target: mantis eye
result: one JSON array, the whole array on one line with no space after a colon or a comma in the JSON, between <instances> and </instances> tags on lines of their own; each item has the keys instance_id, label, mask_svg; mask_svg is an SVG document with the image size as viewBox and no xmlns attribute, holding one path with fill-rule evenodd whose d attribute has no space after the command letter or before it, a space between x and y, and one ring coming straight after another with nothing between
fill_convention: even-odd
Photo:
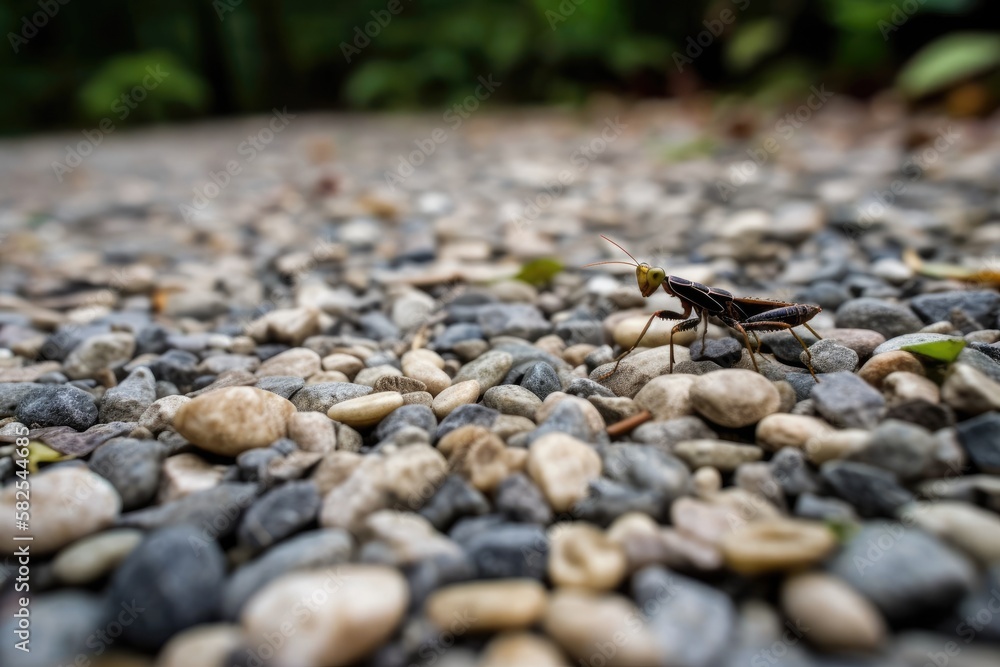
<instances>
[{"instance_id":1,"label":"mantis eye","mask_svg":"<svg viewBox=\"0 0 1000 667\"><path fill-rule=\"evenodd\" d=\"M654 268L649 271L649 276L650 280L658 285L658 284L662 283L666 276L664 270L659 268Z\"/></svg>"}]
</instances>

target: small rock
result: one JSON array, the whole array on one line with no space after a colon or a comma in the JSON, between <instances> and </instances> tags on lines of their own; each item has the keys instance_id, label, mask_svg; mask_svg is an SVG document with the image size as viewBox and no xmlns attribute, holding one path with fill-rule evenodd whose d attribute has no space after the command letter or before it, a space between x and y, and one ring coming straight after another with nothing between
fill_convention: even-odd
<instances>
[{"instance_id":1,"label":"small rock","mask_svg":"<svg viewBox=\"0 0 1000 667\"><path fill-rule=\"evenodd\" d=\"M872 433L868 446L851 455L851 459L863 462L893 472L904 482L911 482L926 476L935 461L937 443L931 433L921 427L905 422L893 419L886 419Z\"/></svg>"},{"instance_id":2,"label":"small rock","mask_svg":"<svg viewBox=\"0 0 1000 667\"><path fill-rule=\"evenodd\" d=\"M274 393L286 399L291 399L293 395L305 386L305 382L303 378L287 376L274 376L270 377L260 378L254 386L260 389Z\"/></svg>"},{"instance_id":3,"label":"small rock","mask_svg":"<svg viewBox=\"0 0 1000 667\"><path fill-rule=\"evenodd\" d=\"M173 424L176 414L181 407L192 400L186 396L178 395L172 395L157 399L142 413L138 420L140 426L146 428L152 433L156 435L173 428Z\"/></svg>"},{"instance_id":4,"label":"small rock","mask_svg":"<svg viewBox=\"0 0 1000 667\"><path fill-rule=\"evenodd\" d=\"M194 493L166 504L153 506L123 514L119 520L119 525L149 530L182 524L191 524L200 527L198 538L203 542L224 538L235 530L239 516L255 500L258 490L256 484L249 484L225 482L212 488Z\"/></svg>"},{"instance_id":5,"label":"small rock","mask_svg":"<svg viewBox=\"0 0 1000 667\"><path fill-rule=\"evenodd\" d=\"M995 512L991 512L967 503L951 501L913 503L904 509L903 519L906 524L925 530L964 552L986 567L1000 560L1000 519Z\"/></svg>"},{"instance_id":6,"label":"small rock","mask_svg":"<svg viewBox=\"0 0 1000 667\"><path fill-rule=\"evenodd\" d=\"M549 553L549 541L544 531L540 526L525 524L501 524L494 525L488 530L479 532L464 540L455 539L460 542L476 567L479 578L491 579L519 578L523 577L541 580L546 576Z\"/></svg>"},{"instance_id":7,"label":"small rock","mask_svg":"<svg viewBox=\"0 0 1000 667\"><path fill-rule=\"evenodd\" d=\"M895 473L862 463L847 461L831 461L821 465L820 474L837 495L854 506L862 517L894 517L897 510L902 506L913 500L913 495L899 484Z\"/></svg>"},{"instance_id":8,"label":"small rock","mask_svg":"<svg viewBox=\"0 0 1000 667\"><path fill-rule=\"evenodd\" d=\"M820 415L834 426L845 428L862 428L871 429L877 424L885 404L883 396L858 376L848 372L838 372L824 375L820 383L813 388L811 396Z\"/></svg>"},{"instance_id":9,"label":"small rock","mask_svg":"<svg viewBox=\"0 0 1000 667\"><path fill-rule=\"evenodd\" d=\"M560 433L550 433L534 441L529 450L527 469L532 478L538 485L554 510L560 512L568 511L573 504L586 497L588 482L600 476L602 468L600 456L587 444L570 436Z\"/></svg>"},{"instance_id":10,"label":"small rock","mask_svg":"<svg viewBox=\"0 0 1000 667\"><path fill-rule=\"evenodd\" d=\"M534 667L569 667L560 650L551 641L530 632L512 632L499 635L488 643L484 649L482 659L478 667L509 667L513 665L530 665Z\"/></svg>"},{"instance_id":11,"label":"small rock","mask_svg":"<svg viewBox=\"0 0 1000 667\"><path fill-rule=\"evenodd\" d=\"M516 415L530 419L534 419L537 410L542 404L542 400L534 393L523 386L515 385L498 385L487 390L483 395L483 405L496 410L503 414Z\"/></svg>"},{"instance_id":12,"label":"small rock","mask_svg":"<svg viewBox=\"0 0 1000 667\"><path fill-rule=\"evenodd\" d=\"M272 442L287 435L287 421L296 410L292 403L276 394L252 387L229 387L201 395L184 405L177 411L174 421L174 428L187 439L207 451L226 456L234 456L249 449L266 446Z\"/></svg>"},{"instance_id":13,"label":"small rock","mask_svg":"<svg viewBox=\"0 0 1000 667\"><path fill-rule=\"evenodd\" d=\"M322 365L320 356L314 351L306 348L296 347L282 352L264 361L256 371L257 377L285 376L306 378L320 371Z\"/></svg>"},{"instance_id":14,"label":"small rock","mask_svg":"<svg viewBox=\"0 0 1000 667\"><path fill-rule=\"evenodd\" d=\"M344 401L334 405L327 411L327 415L332 419L356 428L362 428L374 426L393 411L403 406L403 396L397 392L379 392Z\"/></svg>"},{"instance_id":15,"label":"small rock","mask_svg":"<svg viewBox=\"0 0 1000 667\"><path fill-rule=\"evenodd\" d=\"M405 376L421 382L425 385L427 391L435 396L452 384L452 378L442 370L444 361L439 356L428 350L413 350L404 354L401 359L402 371Z\"/></svg>"},{"instance_id":16,"label":"small rock","mask_svg":"<svg viewBox=\"0 0 1000 667\"><path fill-rule=\"evenodd\" d=\"M403 566L431 558L448 557L456 558L461 556L461 550L455 542L436 531L427 519L418 514L388 510L379 510L369 515L364 522L364 532L370 539L384 544L390 553L392 564Z\"/></svg>"},{"instance_id":17,"label":"small rock","mask_svg":"<svg viewBox=\"0 0 1000 667\"><path fill-rule=\"evenodd\" d=\"M553 525L550 529L551 543L548 564L548 575L553 584L558 587L581 588L598 591L616 589L626 574L627 560L624 551L601 530L597 527L583 522L571 522Z\"/></svg>"},{"instance_id":18,"label":"small rock","mask_svg":"<svg viewBox=\"0 0 1000 667\"><path fill-rule=\"evenodd\" d=\"M983 473L992 474L1000 474L1000 439L996 438L1000 430L1000 412L992 411L958 423L956 427L958 438L973 464Z\"/></svg>"},{"instance_id":19,"label":"small rock","mask_svg":"<svg viewBox=\"0 0 1000 667\"><path fill-rule=\"evenodd\" d=\"M781 603L786 616L808 630L808 640L827 652L876 652L886 639L887 630L885 622L878 610L866 599L840 579L818 572L791 575L784 583L781 590Z\"/></svg>"},{"instance_id":20,"label":"small rock","mask_svg":"<svg viewBox=\"0 0 1000 667\"><path fill-rule=\"evenodd\" d=\"M443 532L459 519L466 516L480 516L488 513L490 509L490 504L479 490L469 485L460 475L451 474L447 477L444 482L430 499L420 510L420 515L427 519L434 528Z\"/></svg>"},{"instance_id":21,"label":"small rock","mask_svg":"<svg viewBox=\"0 0 1000 667\"><path fill-rule=\"evenodd\" d=\"M731 472L745 462L759 461L763 456L763 449L750 445L742 445L713 440L691 440L680 442L673 446L671 452L694 469L704 466L711 466L723 472Z\"/></svg>"},{"instance_id":22,"label":"small rock","mask_svg":"<svg viewBox=\"0 0 1000 667\"><path fill-rule=\"evenodd\" d=\"M598 382L609 389L617 396L633 397L654 378L668 374L670 366L670 351L668 345L633 353L623 359L614 373L606 377L615 367L615 362L602 364L591 372L590 379ZM674 346L675 364L689 360L689 352L686 347Z\"/></svg>"},{"instance_id":23,"label":"small rock","mask_svg":"<svg viewBox=\"0 0 1000 667\"><path fill-rule=\"evenodd\" d=\"M695 410L712 421L726 427L737 428L757 423L766 416L777 411L780 405L780 396L773 384L760 374L742 369L726 369L697 377L690 388L690 400Z\"/></svg>"},{"instance_id":24,"label":"small rock","mask_svg":"<svg viewBox=\"0 0 1000 667\"><path fill-rule=\"evenodd\" d=\"M156 399L156 389L154 377L148 368L140 367L135 370L121 383L105 392L100 405L99 418L100 422L105 423L116 421L131 422L139 421L146 410Z\"/></svg>"},{"instance_id":25,"label":"small rock","mask_svg":"<svg viewBox=\"0 0 1000 667\"><path fill-rule=\"evenodd\" d=\"M241 629L237 626L228 624L215 623L197 626L176 635L167 642L157 658L157 667L185 667L198 664L216 666L226 664L232 653L243 647L243 637Z\"/></svg>"},{"instance_id":26,"label":"small rock","mask_svg":"<svg viewBox=\"0 0 1000 667\"><path fill-rule=\"evenodd\" d=\"M135 339L132 334L121 332L112 332L94 335L86 339L75 348L66 359L63 366L65 374L71 379L82 379L95 377L97 373L105 369L114 370L131 360L135 351Z\"/></svg>"},{"instance_id":27,"label":"small rock","mask_svg":"<svg viewBox=\"0 0 1000 667\"><path fill-rule=\"evenodd\" d=\"M308 411L315 411L325 413L336 404L359 397L368 395L372 393L372 388L364 385L349 383L334 382L306 385L292 395L290 399L297 410L301 412Z\"/></svg>"},{"instance_id":28,"label":"small rock","mask_svg":"<svg viewBox=\"0 0 1000 667\"><path fill-rule=\"evenodd\" d=\"M547 525L552 521L552 511L540 489L526 476L521 473L514 473L505 478L496 489L495 500L496 510L502 514L511 521Z\"/></svg>"},{"instance_id":29,"label":"small rock","mask_svg":"<svg viewBox=\"0 0 1000 667\"><path fill-rule=\"evenodd\" d=\"M437 429L436 439L440 440L449 433L464 426L473 425L490 428L501 414L497 411L479 404L461 405L441 421Z\"/></svg>"},{"instance_id":30,"label":"small rock","mask_svg":"<svg viewBox=\"0 0 1000 667\"><path fill-rule=\"evenodd\" d=\"M316 520L321 502L316 486L312 482L304 481L288 482L264 494L244 513L236 533L238 543L254 551L267 548L295 533Z\"/></svg>"},{"instance_id":31,"label":"small rock","mask_svg":"<svg viewBox=\"0 0 1000 667\"><path fill-rule=\"evenodd\" d=\"M41 472L31 476L31 536L30 549L32 554L42 555L55 552L79 539L110 526L121 511L122 503L118 493L108 481L82 466L72 465ZM0 508L5 516L14 517L16 504L23 500L23 490L20 498L16 498L16 485L8 484L0 492ZM14 530L3 536L5 553L12 554L25 543L13 540Z\"/></svg>"},{"instance_id":32,"label":"small rock","mask_svg":"<svg viewBox=\"0 0 1000 667\"><path fill-rule=\"evenodd\" d=\"M155 497L160 480L162 460L165 454L164 448L158 443L154 441L125 438L116 438L109 441L95 450L89 462L89 468L111 483L121 498L123 509L129 511L149 504Z\"/></svg>"},{"instance_id":33,"label":"small rock","mask_svg":"<svg viewBox=\"0 0 1000 667\"><path fill-rule=\"evenodd\" d=\"M337 449L337 436L334 422L321 412L293 412L288 421L288 437L295 441L300 449L307 452L329 453Z\"/></svg>"},{"instance_id":34,"label":"small rock","mask_svg":"<svg viewBox=\"0 0 1000 667\"><path fill-rule=\"evenodd\" d=\"M405 615L409 597L406 580L396 569L380 566L351 564L329 569L292 572L272 581L256 593L245 605L241 619L250 646L267 645L268 637L283 636L282 628L295 628L295 641L287 641L275 648L275 659L279 664L312 665L345 665L352 664L367 656L391 637ZM302 600L311 600L315 594L317 601L307 608L312 612L305 623L301 617L301 608L295 606ZM324 597L316 596L316 591L326 592Z\"/></svg>"},{"instance_id":35,"label":"small rock","mask_svg":"<svg viewBox=\"0 0 1000 667\"><path fill-rule=\"evenodd\" d=\"M905 371L895 371L884 378L881 387L886 398L887 403L891 408L909 401L918 400L928 403L935 404L940 403L941 391L933 381L919 374Z\"/></svg>"},{"instance_id":36,"label":"small rock","mask_svg":"<svg viewBox=\"0 0 1000 667\"><path fill-rule=\"evenodd\" d=\"M67 426L78 431L86 431L98 421L99 412L90 393L73 386L65 385L37 385L35 389L26 395L19 403L15 417L21 423L33 428L57 426Z\"/></svg>"},{"instance_id":37,"label":"small rock","mask_svg":"<svg viewBox=\"0 0 1000 667\"><path fill-rule=\"evenodd\" d=\"M162 470L162 477L158 499L160 504L169 502L197 492L213 488L220 483L226 470L224 466L212 465L196 454L192 453L183 453L169 457L163 461Z\"/></svg>"},{"instance_id":38,"label":"small rock","mask_svg":"<svg viewBox=\"0 0 1000 667\"><path fill-rule=\"evenodd\" d=\"M404 395L411 393L425 393L428 387L422 382L418 380L403 376L384 376L376 380L373 386L374 391L378 392L391 391L396 391Z\"/></svg>"},{"instance_id":39,"label":"small rock","mask_svg":"<svg viewBox=\"0 0 1000 667\"><path fill-rule=\"evenodd\" d=\"M538 581L531 579L506 579L497 581L462 583L445 587L431 594L425 605L425 615L439 628L458 634L462 632L493 632L530 627L540 620L546 611L548 595L544 587ZM456 630L456 618L461 622L462 630Z\"/></svg>"},{"instance_id":40,"label":"small rock","mask_svg":"<svg viewBox=\"0 0 1000 667\"><path fill-rule=\"evenodd\" d=\"M499 385L510 370L513 362L513 357L507 352L493 350L482 355L475 360L463 366L453 379L452 385L471 380L478 382L481 393L494 386Z\"/></svg>"},{"instance_id":41,"label":"small rock","mask_svg":"<svg viewBox=\"0 0 1000 667\"><path fill-rule=\"evenodd\" d=\"M1000 296L995 291L987 290L969 290L917 295L911 299L910 306L927 323L943 321L951 321L953 311L960 311L967 317L981 324L990 325L996 321L1000 310Z\"/></svg>"},{"instance_id":42,"label":"small rock","mask_svg":"<svg viewBox=\"0 0 1000 667\"><path fill-rule=\"evenodd\" d=\"M543 401L552 393L557 391L561 391L562 386L557 373L552 366L544 362L537 362L530 366L525 372L520 381L520 386L526 389Z\"/></svg>"},{"instance_id":43,"label":"small rock","mask_svg":"<svg viewBox=\"0 0 1000 667\"><path fill-rule=\"evenodd\" d=\"M300 345L308 338L319 333L320 329L319 311L313 308L292 308L274 310L247 325L245 333L259 343L266 343L272 341L295 346Z\"/></svg>"},{"instance_id":44,"label":"small rock","mask_svg":"<svg viewBox=\"0 0 1000 667\"><path fill-rule=\"evenodd\" d=\"M859 358L858 354L853 350L828 339L824 339L817 342L809 347L808 355L804 349L798 359L804 364L811 363L815 373L830 373L840 371L854 371L858 364Z\"/></svg>"},{"instance_id":45,"label":"small rock","mask_svg":"<svg viewBox=\"0 0 1000 667\"><path fill-rule=\"evenodd\" d=\"M1000 411L1000 383L994 381L983 373L970 366L960 363L952 364L941 388L941 395L946 404L959 411L973 415L991 411Z\"/></svg>"},{"instance_id":46,"label":"small rock","mask_svg":"<svg viewBox=\"0 0 1000 667\"><path fill-rule=\"evenodd\" d=\"M721 546L726 563L729 568L743 575L756 575L766 573L805 569L823 560L837 545L835 536L824 524L813 522L780 518L751 522L722 539Z\"/></svg>"},{"instance_id":47,"label":"small rock","mask_svg":"<svg viewBox=\"0 0 1000 667\"><path fill-rule=\"evenodd\" d=\"M499 336L512 336L530 341L534 341L552 331L552 326L537 307L529 304L519 303L489 304L479 308L477 320L484 336L489 339Z\"/></svg>"},{"instance_id":48,"label":"small rock","mask_svg":"<svg viewBox=\"0 0 1000 667\"><path fill-rule=\"evenodd\" d=\"M965 594L970 591L975 580L975 569L966 558L930 535L919 530L909 529L898 523L876 521L867 523L834 556L828 566L830 573L844 581L878 607L889 623L901 623L927 617L950 609Z\"/></svg>"},{"instance_id":49,"label":"small rock","mask_svg":"<svg viewBox=\"0 0 1000 667\"><path fill-rule=\"evenodd\" d=\"M544 631L576 661L589 665L596 655L602 655L600 647L614 647L614 662L607 663L619 667L638 667L664 664L657 637L653 629L643 622L643 612L627 598L614 594L601 594L582 590L560 589L552 595L543 623Z\"/></svg>"},{"instance_id":50,"label":"small rock","mask_svg":"<svg viewBox=\"0 0 1000 667\"><path fill-rule=\"evenodd\" d=\"M654 378L636 394L634 400L639 408L651 412L655 420L664 421L684 416L691 415L695 413L690 394L691 388L695 381L695 377L686 375L665 375Z\"/></svg>"},{"instance_id":51,"label":"small rock","mask_svg":"<svg viewBox=\"0 0 1000 667\"><path fill-rule=\"evenodd\" d=\"M889 375L900 372L904 372L921 376L925 373L923 366L917 357L911 353L901 350L891 350L875 356L866 362L858 372L859 377L877 389L881 389L885 380Z\"/></svg>"},{"instance_id":52,"label":"small rock","mask_svg":"<svg viewBox=\"0 0 1000 667\"><path fill-rule=\"evenodd\" d=\"M723 368L729 368L741 358L744 346L737 340L733 338L724 338L720 339L706 339L703 346L701 339L690 344L690 355L692 361L711 361Z\"/></svg>"},{"instance_id":53,"label":"small rock","mask_svg":"<svg viewBox=\"0 0 1000 667\"><path fill-rule=\"evenodd\" d=\"M905 305L868 297L863 297L846 302L836 310L836 327L844 328L870 329L883 335L888 339L918 331L922 326L920 319Z\"/></svg>"},{"instance_id":54,"label":"small rock","mask_svg":"<svg viewBox=\"0 0 1000 667\"><path fill-rule=\"evenodd\" d=\"M790 447L801 449L805 447L811 438L821 437L835 430L826 422L811 416L782 413L776 413L764 417L758 424L756 430L756 443L768 451L777 451L783 448Z\"/></svg>"},{"instance_id":55,"label":"small rock","mask_svg":"<svg viewBox=\"0 0 1000 667\"><path fill-rule=\"evenodd\" d=\"M874 349L872 353L873 357L892 351L899 351L902 347L924 343L951 340L955 340L958 336L936 333L909 333L899 334L894 337L890 337L883 343ZM909 369L898 369L901 370L911 370Z\"/></svg>"},{"instance_id":56,"label":"small rock","mask_svg":"<svg viewBox=\"0 0 1000 667\"><path fill-rule=\"evenodd\" d=\"M84 538L61 550L52 562L53 575L61 582L69 586L84 586L100 579L115 569L128 554L141 542L143 535L141 531L130 529L113 529Z\"/></svg>"},{"instance_id":57,"label":"small rock","mask_svg":"<svg viewBox=\"0 0 1000 667\"><path fill-rule=\"evenodd\" d=\"M467 380L455 384L439 393L433 400L431 408L438 419L442 419L461 405L475 403L481 394L481 389L477 380Z\"/></svg>"},{"instance_id":58,"label":"small rock","mask_svg":"<svg viewBox=\"0 0 1000 667\"><path fill-rule=\"evenodd\" d=\"M190 526L177 526L156 531L147 536L127 557L114 574L107 590L108 603L114 610L124 603L143 609L128 625L123 623L123 636L129 643L146 650L158 650L170 637L187 628L214 620L219 614L226 568L222 550L213 542L200 541L198 529Z\"/></svg>"},{"instance_id":59,"label":"small rock","mask_svg":"<svg viewBox=\"0 0 1000 667\"><path fill-rule=\"evenodd\" d=\"M804 446L804 452L811 463L818 465L827 461L846 458L868 446L871 436L870 432L862 429L845 429L839 431L833 430L811 436Z\"/></svg>"}]
</instances>

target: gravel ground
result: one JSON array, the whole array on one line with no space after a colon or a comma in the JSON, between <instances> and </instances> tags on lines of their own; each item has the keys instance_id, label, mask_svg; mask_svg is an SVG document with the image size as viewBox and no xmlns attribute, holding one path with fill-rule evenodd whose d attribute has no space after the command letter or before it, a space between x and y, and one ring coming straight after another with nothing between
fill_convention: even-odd
<instances>
[{"instance_id":1,"label":"gravel ground","mask_svg":"<svg viewBox=\"0 0 1000 667\"><path fill-rule=\"evenodd\" d=\"M30 534L31 654L15 650L17 561L8 555L1 572L2 665L325 667L335 665L727 666L746 665L1000 665L1000 265L1000 125L907 115L886 99L863 106L834 97L820 112L780 118L656 105L595 107L578 116L541 111L445 118L283 116L110 135L88 146L78 133L0 145L0 500L6 554L16 553L11 534ZM668 273L747 295L820 305L812 324L823 340L803 331L819 381L809 376L801 346L786 332L763 333L758 374L739 338L719 322L675 337L676 364L669 373L668 323L659 321L613 376L601 379L654 310L680 305L662 291L644 300L630 266L583 264L625 258L601 233ZM16 491L30 429L30 527L15 531ZM940 263L964 267L972 280L949 278Z\"/></svg>"}]
</instances>

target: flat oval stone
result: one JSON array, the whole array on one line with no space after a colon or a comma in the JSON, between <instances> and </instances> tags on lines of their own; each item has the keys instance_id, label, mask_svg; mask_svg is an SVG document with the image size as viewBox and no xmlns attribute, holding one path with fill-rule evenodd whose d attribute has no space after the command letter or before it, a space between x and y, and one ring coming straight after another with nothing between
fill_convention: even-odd
<instances>
[{"instance_id":1,"label":"flat oval stone","mask_svg":"<svg viewBox=\"0 0 1000 667\"><path fill-rule=\"evenodd\" d=\"M697 377L691 387L690 396L693 407L697 412L714 422L730 428L737 428L755 424L768 415L777 412L781 404L780 394L773 384L766 378L758 373L742 369L723 369Z\"/></svg>"},{"instance_id":2,"label":"flat oval stone","mask_svg":"<svg viewBox=\"0 0 1000 667\"><path fill-rule=\"evenodd\" d=\"M291 402L276 394L253 387L228 387L204 394L181 406L177 411L174 421L174 428L183 436L205 450L227 456L234 456L246 450L265 446L287 435L287 421L296 410Z\"/></svg>"},{"instance_id":3,"label":"flat oval stone","mask_svg":"<svg viewBox=\"0 0 1000 667\"><path fill-rule=\"evenodd\" d=\"M548 596L545 586L533 579L521 578L456 584L445 587L431 594L426 603L424 610L429 619L440 628L450 630L457 635L460 631L455 629L455 623L460 624L464 631L477 632L492 632L528 628L540 620L546 611Z\"/></svg>"},{"instance_id":4,"label":"flat oval stone","mask_svg":"<svg viewBox=\"0 0 1000 667\"><path fill-rule=\"evenodd\" d=\"M612 590L618 586L626 574L628 561L621 547L596 526L583 522L572 522L554 525L550 530L551 542L548 566L549 577L557 587L583 588L593 590Z\"/></svg>"},{"instance_id":5,"label":"flat oval stone","mask_svg":"<svg viewBox=\"0 0 1000 667\"><path fill-rule=\"evenodd\" d=\"M473 379L457 383L443 390L434 398L431 406L434 413L439 419L443 419L455 409L461 405L475 403L481 394L479 382Z\"/></svg>"},{"instance_id":6,"label":"flat oval stone","mask_svg":"<svg viewBox=\"0 0 1000 667\"><path fill-rule=\"evenodd\" d=\"M377 424L390 413L404 404L402 394L395 392L379 392L341 402L331 407L327 413L330 418L356 428L361 428L373 426Z\"/></svg>"},{"instance_id":7,"label":"flat oval stone","mask_svg":"<svg viewBox=\"0 0 1000 667\"><path fill-rule=\"evenodd\" d=\"M830 652L869 652L877 650L885 640L887 631L885 622L880 612L869 601L840 579L824 573L813 572L791 576L784 584L781 591L781 603L787 617L795 620L808 630L809 641Z\"/></svg>"},{"instance_id":8,"label":"flat oval stone","mask_svg":"<svg viewBox=\"0 0 1000 667\"><path fill-rule=\"evenodd\" d=\"M747 575L793 570L810 566L820 561L836 547L836 537L824 524L798 520L773 519L751 522L737 531L723 537L721 545L727 566L734 571Z\"/></svg>"}]
</instances>

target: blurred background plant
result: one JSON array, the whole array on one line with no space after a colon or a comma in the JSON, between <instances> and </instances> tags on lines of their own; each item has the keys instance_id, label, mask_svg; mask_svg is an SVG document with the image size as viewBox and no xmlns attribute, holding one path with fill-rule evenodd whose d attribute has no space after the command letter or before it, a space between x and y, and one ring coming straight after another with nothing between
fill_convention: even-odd
<instances>
[{"instance_id":1,"label":"blurred background plant","mask_svg":"<svg viewBox=\"0 0 1000 667\"><path fill-rule=\"evenodd\" d=\"M301 110L438 109L473 92L478 75L490 74L505 84L497 92L497 103L579 105L601 92L631 98L688 96L703 90L720 91L772 105L821 83L840 92L866 96L892 87L916 103L943 104L955 114L989 114L1000 98L1000 35L995 8L986 0L715 0L680 3L643 0L397 0L402 11L388 15L389 0L359 0L334 4L325 0L176 0L170 3L129 0L6 0L0 6L0 23L8 45L0 51L0 84L6 104L0 105L0 132L8 134L91 125L112 114L113 101L141 83L147 67L159 66L170 75L122 124L263 112L275 106ZM675 54L698 54L679 67ZM376 24L372 12L391 19L384 26ZM712 23L720 34L702 35Z\"/></svg>"}]
</instances>

